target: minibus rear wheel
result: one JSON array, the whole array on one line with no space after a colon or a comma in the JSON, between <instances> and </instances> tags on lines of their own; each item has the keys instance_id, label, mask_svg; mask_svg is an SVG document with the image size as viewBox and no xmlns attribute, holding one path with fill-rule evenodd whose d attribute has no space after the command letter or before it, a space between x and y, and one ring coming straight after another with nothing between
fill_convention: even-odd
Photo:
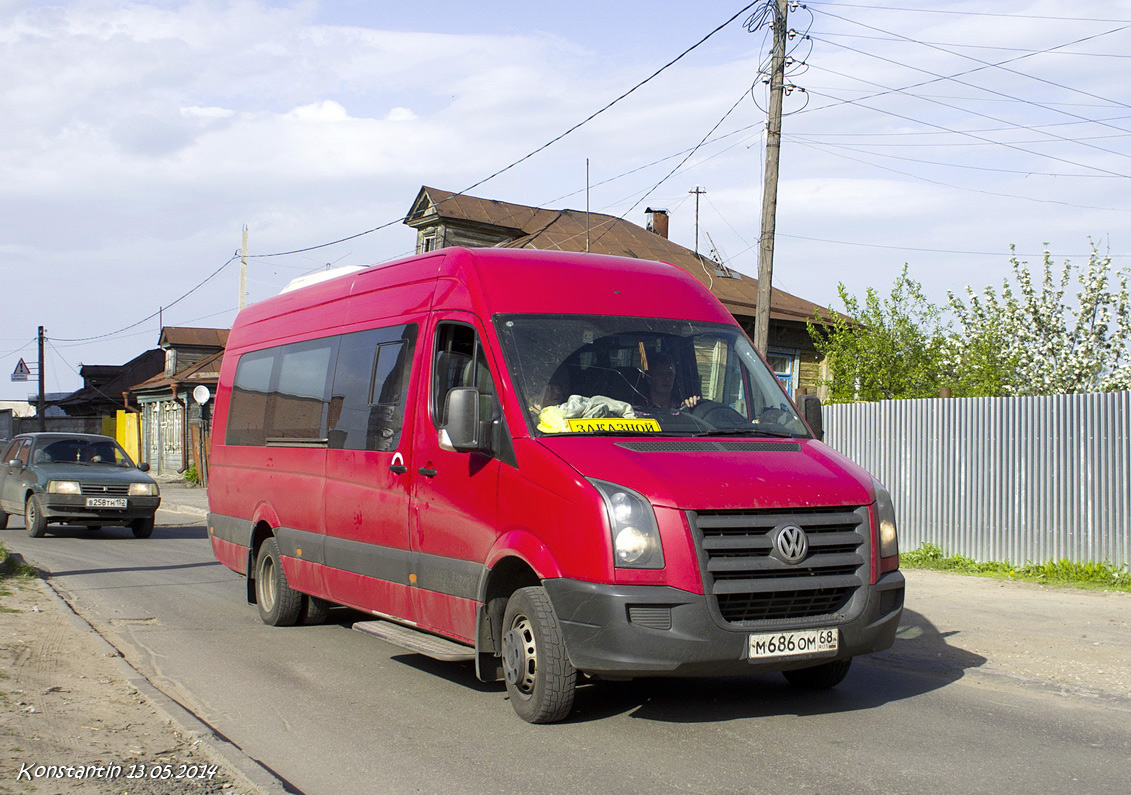
<instances>
[{"instance_id":1,"label":"minibus rear wheel","mask_svg":"<svg viewBox=\"0 0 1131 795\"><path fill-rule=\"evenodd\" d=\"M520 717L531 723L551 723L564 719L571 711L576 688L576 672L568 658L560 628L545 589L539 586L517 589L508 601L503 620L502 659L506 687L512 706Z\"/></svg>"},{"instance_id":2,"label":"minibus rear wheel","mask_svg":"<svg viewBox=\"0 0 1131 795\"><path fill-rule=\"evenodd\" d=\"M329 601L313 596L304 596L300 620L303 625L318 625L324 623L327 619L332 605Z\"/></svg>"},{"instance_id":3,"label":"minibus rear wheel","mask_svg":"<svg viewBox=\"0 0 1131 795\"><path fill-rule=\"evenodd\" d=\"M261 545L257 559L255 584L257 605L262 621L271 626L292 626L299 620L302 610L302 594L289 587L281 562L281 557L277 541L274 537L269 537Z\"/></svg>"}]
</instances>

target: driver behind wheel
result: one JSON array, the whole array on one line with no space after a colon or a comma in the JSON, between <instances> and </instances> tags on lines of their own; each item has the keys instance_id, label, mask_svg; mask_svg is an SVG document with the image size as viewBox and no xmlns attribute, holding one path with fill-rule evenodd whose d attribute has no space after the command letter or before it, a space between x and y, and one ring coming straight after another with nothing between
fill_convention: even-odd
<instances>
[{"instance_id":1,"label":"driver behind wheel","mask_svg":"<svg viewBox=\"0 0 1131 795\"><path fill-rule=\"evenodd\" d=\"M694 395L681 400L676 388L676 371L675 364L671 356L665 353L659 353L642 362L645 379L645 394L649 406L667 409L690 408L695 406L700 400L702 396Z\"/></svg>"}]
</instances>

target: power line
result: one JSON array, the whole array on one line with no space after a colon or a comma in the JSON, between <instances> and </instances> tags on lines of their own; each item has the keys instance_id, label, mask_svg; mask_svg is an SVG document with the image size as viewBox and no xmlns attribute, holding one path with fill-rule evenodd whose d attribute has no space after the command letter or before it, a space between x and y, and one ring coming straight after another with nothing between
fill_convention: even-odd
<instances>
[{"instance_id":1,"label":"power line","mask_svg":"<svg viewBox=\"0 0 1131 795\"><path fill-rule=\"evenodd\" d=\"M839 1L835 3L818 0L807 0L805 6L813 6L834 5L838 7L868 9L872 10L906 12L944 14L963 16L980 16L1000 18L1045 20L1060 22L1092 22L1115 23L1131 23L1128 19L1095 18L1020 14L965 11L959 11L947 9L929 9L845 3Z\"/></svg>"},{"instance_id":2,"label":"power line","mask_svg":"<svg viewBox=\"0 0 1131 795\"><path fill-rule=\"evenodd\" d=\"M1124 174L1097 166L1092 166L1052 155L1031 151L1015 144L989 139L975 134L954 129L891 111L863 104L861 100L844 100L837 104L853 104L868 110L955 134L970 137L988 143L1023 152L1034 156L1046 158L1081 168L1085 168L1115 176L1131 178L1131 175ZM846 77L883 88L881 84L828 70L824 70L842 77ZM812 91L814 95L836 100L838 98ZM899 91L896 89L888 89L888 91Z\"/></svg>"},{"instance_id":3,"label":"power line","mask_svg":"<svg viewBox=\"0 0 1131 795\"><path fill-rule=\"evenodd\" d=\"M164 311L174 306L192 294L216 276L234 261L238 259L240 255L236 254L196 285L169 304L163 306L158 310L136 322L115 331L104 334L81 338L53 338L57 341L64 342L86 342L111 337L138 326L156 317Z\"/></svg>"},{"instance_id":4,"label":"power line","mask_svg":"<svg viewBox=\"0 0 1131 795\"><path fill-rule=\"evenodd\" d=\"M881 91L859 99L869 99L883 96L894 93L904 93L914 97L910 90L946 80L952 80L957 81L958 78L994 67L1001 67L1006 64L1026 59L1040 53L1028 53L993 64L987 64L948 76L937 76L930 80L924 81L898 89L885 87L879 84L846 75L842 75L832 70L824 69L830 73L856 80L885 89ZM1107 34L1103 33L1086 37L1049 48L1040 52L1049 52ZM858 103L860 100L845 100L841 99L835 104L849 104ZM823 106L812 111L825 109L831 106ZM837 46L842 46L832 42L828 42Z\"/></svg>"},{"instance_id":5,"label":"power line","mask_svg":"<svg viewBox=\"0 0 1131 795\"><path fill-rule=\"evenodd\" d=\"M1079 52L1068 52L1057 50L1035 50L1028 48L1012 47L1001 45L970 44L951 42L916 41L916 43L942 48L949 47L964 49L976 49L991 50L1003 52L1015 52L1035 54L1051 54L1084 57L1091 57L1125 59L1131 58L1131 54ZM886 36L870 36L863 34L855 34L836 31L814 31L813 35L872 40L890 42L902 40L898 34L893 33Z\"/></svg>"},{"instance_id":6,"label":"power line","mask_svg":"<svg viewBox=\"0 0 1131 795\"><path fill-rule=\"evenodd\" d=\"M1000 64L993 64L971 56L949 50L941 46L920 41L857 21L848 19L829 12L821 12L828 16L885 34L897 37L906 42L912 43L962 58L1034 81L1103 101L1113 105L1131 109L1131 105L1115 100L1061 84L1042 78L1005 67L1007 61ZM1121 27L1080 39L1072 43L1079 43L1126 30L1131 27L1130 23ZM1054 51L1070 45L1063 45L1040 51L1034 51L1023 57L1027 57ZM957 80L953 80L962 85L966 85L995 94L1001 93L981 86L974 86ZM927 74L934 74L925 70L917 69ZM1037 103L1028 103L1043 107Z\"/></svg>"},{"instance_id":7,"label":"power line","mask_svg":"<svg viewBox=\"0 0 1131 795\"><path fill-rule=\"evenodd\" d=\"M608 110L648 83L699 47L746 12L765 0L758 0L747 5L664 65L623 93L599 109L540 146L502 168L455 193L445 201L467 193L530 159L572 133ZM403 222L404 218L400 217L368 230L325 243L296 250L254 255L248 257L262 258L304 253L355 239Z\"/></svg>"},{"instance_id":8,"label":"power line","mask_svg":"<svg viewBox=\"0 0 1131 795\"><path fill-rule=\"evenodd\" d=\"M873 248L889 250L910 251L925 253L950 254L977 256L1000 256L1009 252L996 251L992 252L961 250L948 250L919 247L901 246L867 243L856 241L837 240L779 233L779 236L794 239L815 242ZM1018 254L1017 257L1032 258L1041 256L1040 254ZM1075 258L1080 258L1090 256L1086 254L1068 254L1063 256ZM1112 254L1110 258L1129 258L1131 254L1116 255Z\"/></svg>"},{"instance_id":9,"label":"power line","mask_svg":"<svg viewBox=\"0 0 1131 795\"><path fill-rule=\"evenodd\" d=\"M1051 108L1038 103L1017 98L988 88L978 86L951 78L956 83L981 90L1032 106L1066 115L1083 121L1108 127L1124 133L1131 132L1123 128L1097 122L1067 111ZM1027 125L1013 123L1006 119L975 111L935 99L925 95L913 94L904 90L897 90L901 94L909 96L953 110L957 110L1004 124L1010 124L1019 129L1028 129ZM941 76L924 69L871 53L831 42L827 42L834 45L883 62L889 63L941 78ZM1061 141L1075 143L1108 154L1131 158L1131 155L1064 137L1052 132L1044 131L1044 134Z\"/></svg>"},{"instance_id":10,"label":"power line","mask_svg":"<svg viewBox=\"0 0 1131 795\"><path fill-rule=\"evenodd\" d=\"M815 148L843 149L854 152L903 161L937 166L997 173L1018 174L1028 176L1040 176L1074 178L1110 179L1117 178L1106 174L1074 174L998 168L961 163L952 163L904 157L896 155L869 151L859 146L818 141L810 141L806 136L788 135L789 140Z\"/></svg>"},{"instance_id":11,"label":"power line","mask_svg":"<svg viewBox=\"0 0 1131 795\"><path fill-rule=\"evenodd\" d=\"M917 174L888 167L833 152L827 152L829 154L876 168L909 177L932 184L959 190L1006 198L1020 199L1037 203L1052 204L1082 209L1099 210L1114 212L1131 212L1131 208L1111 208L1080 205L1053 199L1042 199L1030 196L1022 196L966 187L928 178ZM818 148L810 144L799 143L810 148Z\"/></svg>"}]
</instances>

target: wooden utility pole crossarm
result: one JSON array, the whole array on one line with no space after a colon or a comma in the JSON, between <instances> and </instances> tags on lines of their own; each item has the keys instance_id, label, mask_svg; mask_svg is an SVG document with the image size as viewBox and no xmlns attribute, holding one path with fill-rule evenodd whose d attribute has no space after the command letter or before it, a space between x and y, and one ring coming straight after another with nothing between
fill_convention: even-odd
<instances>
[{"instance_id":1,"label":"wooden utility pole crossarm","mask_svg":"<svg viewBox=\"0 0 1131 795\"><path fill-rule=\"evenodd\" d=\"M761 225L757 304L755 318L755 346L764 356L768 348L768 332L772 285L773 261L781 132L782 101L784 89L785 55L787 32L786 16L788 0L774 0L773 49L770 79L770 100L767 127L765 175L764 183Z\"/></svg>"}]
</instances>

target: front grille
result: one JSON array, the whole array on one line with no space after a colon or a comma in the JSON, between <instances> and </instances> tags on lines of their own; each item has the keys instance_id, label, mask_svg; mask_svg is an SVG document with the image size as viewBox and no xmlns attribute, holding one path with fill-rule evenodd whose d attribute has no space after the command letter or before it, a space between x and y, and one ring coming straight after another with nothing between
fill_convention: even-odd
<instances>
[{"instance_id":1,"label":"front grille","mask_svg":"<svg viewBox=\"0 0 1131 795\"><path fill-rule=\"evenodd\" d=\"M723 620L734 624L835 615L869 579L868 508L835 507L809 509L793 512L751 510L747 511L688 511L688 517L700 554L706 592L713 599ZM779 528L792 524L804 530L808 541L808 554L797 564L786 563L774 549L773 539Z\"/></svg>"},{"instance_id":2,"label":"front grille","mask_svg":"<svg viewBox=\"0 0 1131 795\"><path fill-rule=\"evenodd\" d=\"M129 484L96 485L94 484L81 484L81 493L85 496L128 496L129 492Z\"/></svg>"}]
</instances>

